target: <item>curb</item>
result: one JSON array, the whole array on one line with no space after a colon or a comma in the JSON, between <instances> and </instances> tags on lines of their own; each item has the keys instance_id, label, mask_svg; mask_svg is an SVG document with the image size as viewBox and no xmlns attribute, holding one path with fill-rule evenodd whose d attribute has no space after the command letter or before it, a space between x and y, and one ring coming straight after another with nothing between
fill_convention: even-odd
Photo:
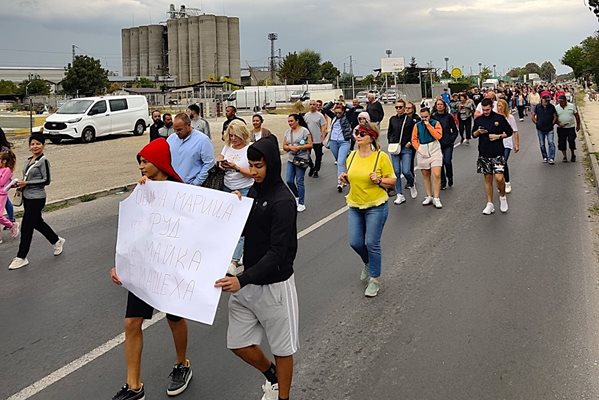
<instances>
[{"instance_id":1,"label":"curb","mask_svg":"<svg viewBox=\"0 0 599 400\"><path fill-rule=\"evenodd\" d=\"M589 130L583 112L579 112L580 117L581 121L584 140L587 148L587 152L591 161L594 179L594 183L597 194L599 197L599 186L598 182L599 174L599 161L597 160L596 153L591 152L592 146L590 139Z\"/></svg>"},{"instance_id":2,"label":"curb","mask_svg":"<svg viewBox=\"0 0 599 400\"><path fill-rule=\"evenodd\" d=\"M121 186L96 191L53 201L46 203L46 208L62 208L71 206L80 203L87 202L111 195L127 192L131 192L138 183L132 183ZM15 217L22 217L23 210L22 207L15 207Z\"/></svg>"}]
</instances>

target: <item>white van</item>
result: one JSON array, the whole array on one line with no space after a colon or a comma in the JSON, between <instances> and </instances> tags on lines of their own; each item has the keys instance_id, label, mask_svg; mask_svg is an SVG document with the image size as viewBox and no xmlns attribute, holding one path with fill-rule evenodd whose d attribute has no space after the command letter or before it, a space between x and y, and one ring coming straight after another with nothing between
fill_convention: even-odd
<instances>
[{"instance_id":1,"label":"white van","mask_svg":"<svg viewBox=\"0 0 599 400\"><path fill-rule=\"evenodd\" d=\"M114 134L119 134L131 132L135 135L142 135L148 125L149 115L147 100L145 96L137 95L129 96L114 96L79 98L70 100L65 103L53 114L48 117L44 125L44 136L53 143L59 143L63 139L78 139L85 144L94 141L96 137Z\"/></svg>"}]
</instances>

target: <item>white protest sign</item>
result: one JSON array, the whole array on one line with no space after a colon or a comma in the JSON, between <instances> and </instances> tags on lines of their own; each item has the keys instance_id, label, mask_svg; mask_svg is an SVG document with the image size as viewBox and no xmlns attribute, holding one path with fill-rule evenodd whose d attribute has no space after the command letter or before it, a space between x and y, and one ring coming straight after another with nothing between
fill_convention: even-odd
<instances>
[{"instance_id":1,"label":"white protest sign","mask_svg":"<svg viewBox=\"0 0 599 400\"><path fill-rule=\"evenodd\" d=\"M404 57L398 57L394 58L381 58L381 72L386 73L394 73L403 71L405 68L405 61Z\"/></svg>"},{"instance_id":2,"label":"white protest sign","mask_svg":"<svg viewBox=\"0 0 599 400\"><path fill-rule=\"evenodd\" d=\"M224 276L252 206L252 199L244 198L240 201L236 195L181 183L149 181L143 185L137 185L132 194L119 205L118 231L115 260L118 275L124 287L157 310L212 325L221 293L221 288L214 288L214 282Z\"/></svg>"}]
</instances>

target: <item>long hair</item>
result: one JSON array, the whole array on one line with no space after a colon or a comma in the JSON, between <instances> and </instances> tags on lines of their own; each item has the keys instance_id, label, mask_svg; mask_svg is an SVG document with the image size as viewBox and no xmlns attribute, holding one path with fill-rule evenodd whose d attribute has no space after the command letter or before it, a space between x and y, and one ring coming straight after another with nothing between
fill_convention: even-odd
<instances>
[{"instance_id":1,"label":"long hair","mask_svg":"<svg viewBox=\"0 0 599 400\"><path fill-rule=\"evenodd\" d=\"M232 134L242 139L245 145L249 144L250 140L250 134L245 123L239 120L233 120L228 126L227 131L227 135L225 135L225 144L230 147L232 146L231 140L228 134Z\"/></svg>"},{"instance_id":2,"label":"long hair","mask_svg":"<svg viewBox=\"0 0 599 400\"><path fill-rule=\"evenodd\" d=\"M0 130L0 148L3 147L5 147L9 149L13 147L13 144L8 141L6 137L5 133L1 127Z\"/></svg>"},{"instance_id":3,"label":"long hair","mask_svg":"<svg viewBox=\"0 0 599 400\"><path fill-rule=\"evenodd\" d=\"M497 108L498 112L500 104L503 108L503 112L499 113L502 115L507 118L510 114L510 109L506 100L504 99L499 99L497 104Z\"/></svg>"},{"instance_id":4,"label":"long hair","mask_svg":"<svg viewBox=\"0 0 599 400\"><path fill-rule=\"evenodd\" d=\"M13 172L16 164L16 155L10 150L8 150L8 151L0 153L0 162L4 161L7 168L8 167Z\"/></svg>"}]
</instances>

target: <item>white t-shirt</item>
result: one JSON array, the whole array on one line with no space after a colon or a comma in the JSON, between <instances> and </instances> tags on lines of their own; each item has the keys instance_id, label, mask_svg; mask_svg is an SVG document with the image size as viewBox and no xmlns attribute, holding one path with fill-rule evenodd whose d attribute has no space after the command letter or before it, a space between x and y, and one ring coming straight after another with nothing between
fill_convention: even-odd
<instances>
[{"instance_id":1,"label":"white t-shirt","mask_svg":"<svg viewBox=\"0 0 599 400\"><path fill-rule=\"evenodd\" d=\"M510 126L514 132L518 132L518 128L514 116L510 114L510 115L506 118ZM513 149L513 136L511 136L504 139L503 140L503 144L505 148Z\"/></svg>"},{"instance_id":2,"label":"white t-shirt","mask_svg":"<svg viewBox=\"0 0 599 400\"><path fill-rule=\"evenodd\" d=\"M225 160L230 162L236 164L238 168L249 168L249 163L247 157L247 151L250 145L238 150L228 146L225 146L221 152ZM254 182L251 177L247 177L241 173L231 169L232 170L227 170L224 179L224 183L227 188L234 190L246 188L252 186Z\"/></svg>"}]
</instances>

